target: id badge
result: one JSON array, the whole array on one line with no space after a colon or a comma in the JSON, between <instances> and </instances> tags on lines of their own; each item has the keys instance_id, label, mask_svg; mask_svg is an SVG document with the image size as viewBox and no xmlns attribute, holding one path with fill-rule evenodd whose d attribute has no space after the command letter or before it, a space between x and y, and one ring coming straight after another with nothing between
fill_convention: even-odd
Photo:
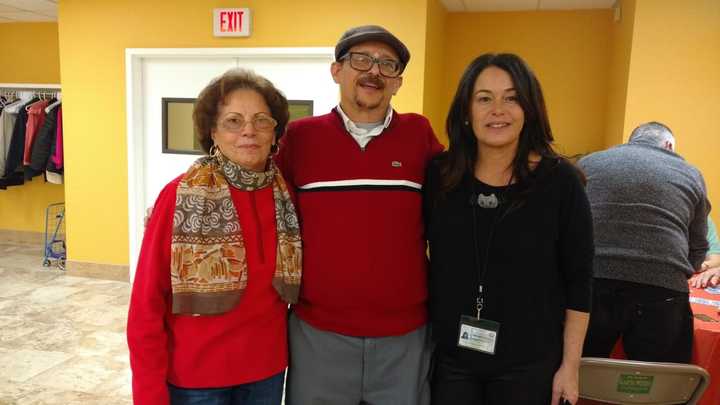
<instances>
[{"instance_id":1,"label":"id badge","mask_svg":"<svg viewBox=\"0 0 720 405\"><path fill-rule=\"evenodd\" d=\"M500 327L500 323L495 321L484 319L478 319L474 317L463 315L460 320L459 329L458 346L462 348L473 350L488 354L494 355Z\"/></svg>"}]
</instances>

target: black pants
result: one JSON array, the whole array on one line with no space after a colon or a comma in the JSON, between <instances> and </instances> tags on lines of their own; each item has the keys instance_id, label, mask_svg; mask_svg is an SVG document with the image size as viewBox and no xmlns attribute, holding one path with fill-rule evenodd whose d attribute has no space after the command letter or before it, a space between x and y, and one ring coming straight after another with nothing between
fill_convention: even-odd
<instances>
[{"instance_id":1,"label":"black pants","mask_svg":"<svg viewBox=\"0 0 720 405\"><path fill-rule=\"evenodd\" d=\"M496 370L487 369L483 370L471 369L451 355L445 354L440 350L436 350L435 365L431 386L432 405L506 405L511 404L536 405L546 405L550 403L552 394L552 386L554 375L559 366L560 359L500 368Z\"/></svg>"},{"instance_id":2,"label":"black pants","mask_svg":"<svg viewBox=\"0 0 720 405\"><path fill-rule=\"evenodd\" d=\"M689 363L691 359L693 336L693 322L692 313L689 303L688 294L659 287L608 279L596 279L594 286L594 297L588 332L586 336L583 357L609 357L617 340L621 337L625 353L630 360L684 363Z\"/></svg>"}]
</instances>

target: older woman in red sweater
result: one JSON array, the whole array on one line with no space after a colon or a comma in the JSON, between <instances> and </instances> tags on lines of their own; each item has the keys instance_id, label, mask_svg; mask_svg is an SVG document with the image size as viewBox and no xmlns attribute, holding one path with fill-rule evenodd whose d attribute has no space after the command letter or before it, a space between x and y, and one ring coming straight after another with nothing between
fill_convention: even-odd
<instances>
[{"instance_id":1,"label":"older woman in red sweater","mask_svg":"<svg viewBox=\"0 0 720 405\"><path fill-rule=\"evenodd\" d=\"M168 184L159 194L145 233L131 296L127 333L133 377L133 397L135 405L190 404L280 404L287 358L287 339L286 324L288 303L296 302L301 275L301 249L297 216L284 180L270 157L284 131L289 118L287 99L267 80L246 70L232 70L211 82L199 95L193 115L196 132L207 155L200 158L183 174Z\"/></svg>"}]
</instances>

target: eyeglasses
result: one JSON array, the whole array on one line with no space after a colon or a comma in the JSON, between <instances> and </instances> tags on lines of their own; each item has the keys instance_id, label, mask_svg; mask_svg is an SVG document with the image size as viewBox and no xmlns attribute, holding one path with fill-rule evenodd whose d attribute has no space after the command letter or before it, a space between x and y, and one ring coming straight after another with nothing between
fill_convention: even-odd
<instances>
[{"instance_id":1,"label":"eyeglasses","mask_svg":"<svg viewBox=\"0 0 720 405\"><path fill-rule=\"evenodd\" d=\"M364 53L350 52L339 59L342 60L349 59L350 66L358 71L365 72L371 70L374 64L378 65L380 74L386 77L393 78L399 76L402 70L402 64L398 61L391 59L378 59Z\"/></svg>"},{"instance_id":2,"label":"eyeglasses","mask_svg":"<svg viewBox=\"0 0 720 405\"><path fill-rule=\"evenodd\" d=\"M251 120L247 121L239 114L231 113L222 119L219 124L225 130L233 132L237 132L242 130L248 122L252 123L253 128L258 131L268 131L274 129L278 124L276 120L271 117L264 114L256 114Z\"/></svg>"}]
</instances>

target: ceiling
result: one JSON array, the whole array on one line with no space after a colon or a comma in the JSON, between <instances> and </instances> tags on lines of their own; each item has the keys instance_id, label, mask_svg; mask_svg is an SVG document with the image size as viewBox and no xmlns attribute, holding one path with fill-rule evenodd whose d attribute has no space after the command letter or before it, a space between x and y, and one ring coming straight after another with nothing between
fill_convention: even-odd
<instances>
[{"instance_id":1,"label":"ceiling","mask_svg":"<svg viewBox=\"0 0 720 405\"><path fill-rule=\"evenodd\" d=\"M57 21L57 0L0 0L0 23L21 22L36 22Z\"/></svg>"},{"instance_id":2,"label":"ceiling","mask_svg":"<svg viewBox=\"0 0 720 405\"><path fill-rule=\"evenodd\" d=\"M447 10L453 12L476 12L499 11L521 11L544 10L567 10L590 9L610 9L616 0L441 0Z\"/></svg>"},{"instance_id":3,"label":"ceiling","mask_svg":"<svg viewBox=\"0 0 720 405\"><path fill-rule=\"evenodd\" d=\"M589 9L607 9L612 7L616 0L440 0L447 10L453 12L513 11L530 10L566 10ZM0 23L19 22L26 22L57 21L57 0L0 0Z\"/></svg>"}]
</instances>

